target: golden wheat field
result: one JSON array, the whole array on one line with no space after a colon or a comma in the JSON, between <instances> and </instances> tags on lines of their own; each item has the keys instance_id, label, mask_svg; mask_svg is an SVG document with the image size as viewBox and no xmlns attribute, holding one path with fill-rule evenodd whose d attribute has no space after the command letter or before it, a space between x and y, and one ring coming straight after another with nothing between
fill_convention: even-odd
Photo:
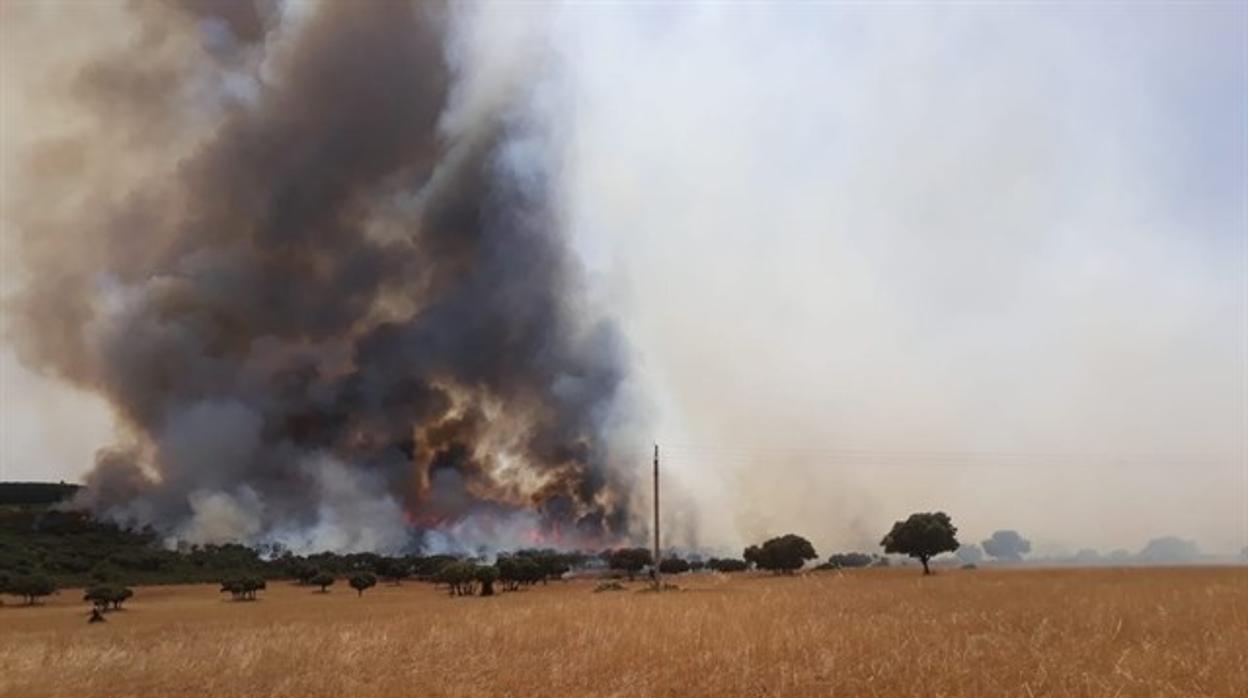
<instances>
[{"instance_id":1,"label":"golden wheat field","mask_svg":"<svg viewBox=\"0 0 1248 698\"><path fill-rule=\"evenodd\" d=\"M279 581L253 603L225 601L214 586L147 587L104 624L88 625L80 594L66 589L41 607L0 607L0 696L405 696L557 695L598 696L672 695L827 696L1248 695L1248 569L956 570L926 578L911 568L820 572L796 577L684 575L679 592L642 593L640 581L625 592L592 593L591 581L561 582L488 598L453 598L425 583L378 587L359 598L341 582L327 594Z\"/></svg>"}]
</instances>

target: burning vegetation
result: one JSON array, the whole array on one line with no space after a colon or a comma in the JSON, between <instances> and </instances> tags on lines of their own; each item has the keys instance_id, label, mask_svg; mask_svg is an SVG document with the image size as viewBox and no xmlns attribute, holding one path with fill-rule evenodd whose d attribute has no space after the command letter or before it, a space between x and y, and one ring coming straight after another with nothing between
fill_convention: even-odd
<instances>
[{"instance_id":1,"label":"burning vegetation","mask_svg":"<svg viewBox=\"0 0 1248 698\"><path fill-rule=\"evenodd\" d=\"M626 367L618 334L583 301L579 272L552 212L546 164L532 147L544 134L518 119L510 106L530 88L523 73L484 87L475 85L449 37L453 13L428 3L226 3L177 2L132 4L134 28L124 41L71 65L50 109L72 110L75 124L32 145L27 165L40 174L13 200L28 282L11 301L15 345L25 363L107 398L125 432L117 445L101 450L80 503L114 520L153 525L173 539L200 543L279 540L296 549L381 550L524 539L586 545L612 541L627 531L623 484L611 465L607 444Z\"/></svg>"}]
</instances>

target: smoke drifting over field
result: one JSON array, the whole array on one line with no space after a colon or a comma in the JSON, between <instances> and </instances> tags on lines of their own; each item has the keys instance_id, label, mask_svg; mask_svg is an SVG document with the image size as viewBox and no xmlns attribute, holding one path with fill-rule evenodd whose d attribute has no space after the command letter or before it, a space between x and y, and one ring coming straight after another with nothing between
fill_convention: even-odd
<instances>
[{"instance_id":1,"label":"smoke drifting over field","mask_svg":"<svg viewBox=\"0 0 1248 698\"><path fill-rule=\"evenodd\" d=\"M86 479L91 506L112 517L157 525L180 539L195 541L275 538L299 547L393 549L409 544L411 531L431 530L426 545L606 540L626 533L625 487L612 471L606 442L625 365L617 334L585 306L578 269L552 217L538 129L522 120L513 102L528 98L523 68L478 85L448 39L453 17L429 3L188 3L135 4L129 21L139 23L122 43L78 59L64 98L85 114L91 128L44 141L30 154L31 179L16 201L29 280L12 302L10 334L25 362L106 397L128 434L123 443L103 451Z\"/></svg>"}]
</instances>

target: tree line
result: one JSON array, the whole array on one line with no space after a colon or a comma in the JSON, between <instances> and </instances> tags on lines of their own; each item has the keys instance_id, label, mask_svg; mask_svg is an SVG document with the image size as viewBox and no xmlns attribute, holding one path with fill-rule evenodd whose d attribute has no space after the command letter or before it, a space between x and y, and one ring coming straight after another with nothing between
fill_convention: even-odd
<instances>
[{"instance_id":1,"label":"tree line","mask_svg":"<svg viewBox=\"0 0 1248 698\"><path fill-rule=\"evenodd\" d=\"M16 595L31 604L65 586L81 584L88 588L84 598L101 610L117 610L133 593L126 584L220 580L222 592L239 601L253 601L271 579L290 579L326 593L341 578L360 596L381 582L397 585L410 578L443 586L451 596L489 596L563 578L571 569L591 566L606 567L632 580L643 571L654 571L654 559L649 548L627 547L593 553L530 549L501 554L491 563L450 555L420 555L389 556L372 553L296 555L277 546L254 548L237 544L186 546L171 551L159 547L151 529L133 531L93 520L77 512L0 512L0 594ZM792 532L745 547L740 558L686 558L665 555L656 571L670 576L708 570L727 574L754 569L789 576L819 557L811 541ZM894 524L879 543L886 555L906 555L921 562L925 574L931 574L929 560L940 554L959 550L956 527L945 512L920 512ZM1013 531L998 531L982 543L983 551L999 559L1013 560L1030 550L1030 543ZM860 552L835 553L815 569L834 569L888 565L888 557Z\"/></svg>"}]
</instances>

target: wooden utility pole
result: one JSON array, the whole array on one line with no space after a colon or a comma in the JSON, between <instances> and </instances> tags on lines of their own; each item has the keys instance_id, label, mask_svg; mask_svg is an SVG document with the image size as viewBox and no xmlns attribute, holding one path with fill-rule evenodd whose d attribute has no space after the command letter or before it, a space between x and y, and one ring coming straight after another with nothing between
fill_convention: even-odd
<instances>
[{"instance_id":1,"label":"wooden utility pole","mask_svg":"<svg viewBox=\"0 0 1248 698\"><path fill-rule=\"evenodd\" d=\"M661 558L660 549L660 505L659 482L659 448L656 442L654 449L654 468L653 472L654 482L654 546L653 563L654 579L656 591L662 591L662 585L660 567Z\"/></svg>"}]
</instances>

